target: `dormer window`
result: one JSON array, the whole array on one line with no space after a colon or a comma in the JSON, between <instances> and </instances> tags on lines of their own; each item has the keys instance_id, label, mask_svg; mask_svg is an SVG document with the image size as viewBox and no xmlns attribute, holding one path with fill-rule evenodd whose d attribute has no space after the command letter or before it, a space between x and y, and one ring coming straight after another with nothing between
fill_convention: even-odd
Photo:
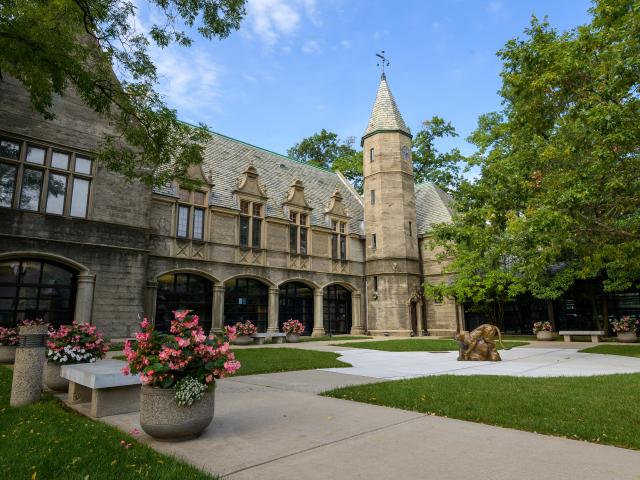
<instances>
[{"instance_id":1,"label":"dormer window","mask_svg":"<svg viewBox=\"0 0 640 480\"><path fill-rule=\"evenodd\" d=\"M347 225L345 221L332 220L331 224L333 232L332 237L332 259L336 260L347 261Z\"/></svg>"},{"instance_id":2,"label":"dormer window","mask_svg":"<svg viewBox=\"0 0 640 480\"><path fill-rule=\"evenodd\" d=\"M292 211L291 210L290 215L291 226L290 224L290 253L293 254L308 255L308 214L302 212Z\"/></svg>"},{"instance_id":3,"label":"dormer window","mask_svg":"<svg viewBox=\"0 0 640 480\"><path fill-rule=\"evenodd\" d=\"M176 225L176 236L180 238L189 238L195 240L204 240L206 204L206 193L201 191L193 191L186 189L180 188L178 194L178 199Z\"/></svg>"},{"instance_id":4,"label":"dormer window","mask_svg":"<svg viewBox=\"0 0 640 480\"><path fill-rule=\"evenodd\" d=\"M260 249L262 244L262 237L261 233L263 210L263 204L258 202L247 200L240 200L240 206L239 229L239 245L244 248L249 248Z\"/></svg>"}]
</instances>

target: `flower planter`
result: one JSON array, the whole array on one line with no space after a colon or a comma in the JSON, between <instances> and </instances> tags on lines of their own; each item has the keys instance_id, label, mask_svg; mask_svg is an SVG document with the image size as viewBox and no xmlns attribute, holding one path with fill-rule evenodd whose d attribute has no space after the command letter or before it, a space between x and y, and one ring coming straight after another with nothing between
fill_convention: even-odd
<instances>
[{"instance_id":1,"label":"flower planter","mask_svg":"<svg viewBox=\"0 0 640 480\"><path fill-rule=\"evenodd\" d=\"M61 377L61 365L56 363L47 362L44 369L43 376L43 381L46 387L54 391L60 392L64 392L68 391L68 385L69 381Z\"/></svg>"},{"instance_id":2,"label":"flower planter","mask_svg":"<svg viewBox=\"0 0 640 480\"><path fill-rule=\"evenodd\" d=\"M617 333L617 338L618 342L625 343L636 343L638 338L635 332L621 332Z\"/></svg>"},{"instance_id":3,"label":"flower planter","mask_svg":"<svg viewBox=\"0 0 640 480\"><path fill-rule=\"evenodd\" d=\"M182 407L177 405L174 398L175 390L171 388L165 389L143 385L141 389L140 408L140 425L145 432L156 439L165 441L180 440L197 437L211 424L214 414L215 389L205 392L201 400L197 401L190 406Z\"/></svg>"},{"instance_id":4,"label":"flower planter","mask_svg":"<svg viewBox=\"0 0 640 480\"><path fill-rule=\"evenodd\" d=\"M232 343L236 345L248 345L252 343L253 343L253 339L250 336L246 335L240 335L236 337L236 338Z\"/></svg>"},{"instance_id":5,"label":"flower planter","mask_svg":"<svg viewBox=\"0 0 640 480\"><path fill-rule=\"evenodd\" d=\"M289 343L298 343L300 340L300 334L294 333L288 333L286 336L286 341Z\"/></svg>"},{"instance_id":6,"label":"flower planter","mask_svg":"<svg viewBox=\"0 0 640 480\"><path fill-rule=\"evenodd\" d=\"M542 341L552 341L553 339L553 332L549 331L545 331L543 330L536 333L537 340Z\"/></svg>"},{"instance_id":7,"label":"flower planter","mask_svg":"<svg viewBox=\"0 0 640 480\"><path fill-rule=\"evenodd\" d=\"M14 363L15 359L16 346L10 346L0 345L0 363L5 363L9 364Z\"/></svg>"}]
</instances>

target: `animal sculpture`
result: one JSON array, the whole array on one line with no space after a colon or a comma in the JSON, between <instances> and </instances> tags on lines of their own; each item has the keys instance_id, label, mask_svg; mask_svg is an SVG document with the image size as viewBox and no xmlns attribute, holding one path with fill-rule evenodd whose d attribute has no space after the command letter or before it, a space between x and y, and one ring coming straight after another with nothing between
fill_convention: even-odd
<instances>
[{"instance_id":1,"label":"animal sculpture","mask_svg":"<svg viewBox=\"0 0 640 480\"><path fill-rule=\"evenodd\" d=\"M482 324L471 332L464 331L454 335L454 339L458 342L460 346L459 361L502 361L496 347L495 339L497 335L501 347L505 348L501 338L501 333L498 327L488 324Z\"/></svg>"}]
</instances>

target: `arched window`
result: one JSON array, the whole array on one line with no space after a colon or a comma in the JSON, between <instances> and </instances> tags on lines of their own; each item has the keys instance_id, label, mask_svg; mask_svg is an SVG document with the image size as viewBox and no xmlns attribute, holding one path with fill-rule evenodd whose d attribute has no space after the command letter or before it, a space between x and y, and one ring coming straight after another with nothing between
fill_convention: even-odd
<instances>
[{"instance_id":1,"label":"arched window","mask_svg":"<svg viewBox=\"0 0 640 480\"><path fill-rule=\"evenodd\" d=\"M279 329L282 330L282 324L289 319L297 319L305 325L304 335L311 335L314 323L313 310L313 290L308 286L300 282L289 282L279 287Z\"/></svg>"},{"instance_id":2,"label":"arched window","mask_svg":"<svg viewBox=\"0 0 640 480\"><path fill-rule=\"evenodd\" d=\"M345 288L339 285L330 285L324 288L324 296L323 300L324 308L324 313L323 320L325 332L335 334L347 334L351 331L352 316L351 293Z\"/></svg>"},{"instance_id":3,"label":"arched window","mask_svg":"<svg viewBox=\"0 0 640 480\"><path fill-rule=\"evenodd\" d=\"M268 287L261 282L251 278L236 278L225 283L224 325L234 325L236 322L250 320L257 326L260 332L265 332L267 328L268 300Z\"/></svg>"},{"instance_id":4,"label":"arched window","mask_svg":"<svg viewBox=\"0 0 640 480\"><path fill-rule=\"evenodd\" d=\"M181 310L190 310L200 317L200 324L207 334L211 328L212 300L212 283L206 278L190 273L165 274L158 278L155 325L158 330L165 332L169 331L171 321L174 317L172 311Z\"/></svg>"},{"instance_id":5,"label":"arched window","mask_svg":"<svg viewBox=\"0 0 640 480\"><path fill-rule=\"evenodd\" d=\"M0 325L7 326L13 326L23 320L40 318L56 326L63 324L70 324L74 319L76 284L76 272L68 267L52 262L36 259L14 259L0 262ZM85 319L76 319L81 322Z\"/></svg>"}]
</instances>

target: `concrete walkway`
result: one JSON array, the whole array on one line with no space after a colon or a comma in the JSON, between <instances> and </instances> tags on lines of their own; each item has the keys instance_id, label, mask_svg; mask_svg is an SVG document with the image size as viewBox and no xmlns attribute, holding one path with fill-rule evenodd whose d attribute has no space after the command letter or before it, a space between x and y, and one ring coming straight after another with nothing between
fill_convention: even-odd
<instances>
[{"instance_id":1,"label":"concrete walkway","mask_svg":"<svg viewBox=\"0 0 640 480\"><path fill-rule=\"evenodd\" d=\"M502 375L534 377L581 376L601 375L621 373L640 373L640 358L586 353L581 353L575 348L516 348L500 351L503 362L457 362L458 352L391 352L363 349L355 349L341 350L339 360L352 364L354 368L326 370L340 373L388 380L395 379L412 378L430 375Z\"/></svg>"},{"instance_id":2,"label":"concrete walkway","mask_svg":"<svg viewBox=\"0 0 640 480\"><path fill-rule=\"evenodd\" d=\"M341 386L381 381L374 378L317 370L230 378L219 382L216 393L216 412L213 424L197 440L175 443L158 442L142 433L137 438L160 451L180 457L201 468L229 479L387 479L445 479L476 478L538 480L542 478L590 480L601 479L638 480L640 469L640 452L468 422L425 415L418 413L318 396L318 392ZM137 413L102 418L107 422L128 432L139 426Z\"/></svg>"}]
</instances>

